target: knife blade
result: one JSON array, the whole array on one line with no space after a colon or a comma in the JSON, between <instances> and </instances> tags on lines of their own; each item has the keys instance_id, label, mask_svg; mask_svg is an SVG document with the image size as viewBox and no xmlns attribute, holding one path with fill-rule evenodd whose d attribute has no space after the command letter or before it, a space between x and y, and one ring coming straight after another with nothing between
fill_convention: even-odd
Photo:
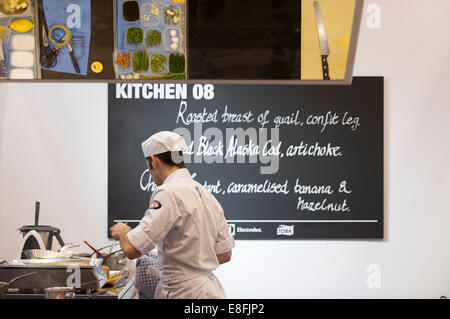
<instances>
[{"instance_id":1,"label":"knife blade","mask_svg":"<svg viewBox=\"0 0 450 319\"><path fill-rule=\"evenodd\" d=\"M49 45L47 33L44 27L42 25L42 43L45 48L47 48Z\"/></svg>"},{"instance_id":2,"label":"knife blade","mask_svg":"<svg viewBox=\"0 0 450 319\"><path fill-rule=\"evenodd\" d=\"M330 53L327 34L326 32L324 20L318 1L314 1L314 6L318 31L322 62L323 80L330 80L330 75L328 63L328 57Z\"/></svg>"},{"instance_id":3,"label":"knife blade","mask_svg":"<svg viewBox=\"0 0 450 319\"><path fill-rule=\"evenodd\" d=\"M3 46L3 42L1 38L0 39L0 61L4 61L5 57L4 56Z\"/></svg>"},{"instance_id":4,"label":"knife blade","mask_svg":"<svg viewBox=\"0 0 450 319\"><path fill-rule=\"evenodd\" d=\"M4 55L3 44L2 38L0 36L0 79L6 79L7 75L7 71L6 67L4 63L5 57Z\"/></svg>"}]
</instances>

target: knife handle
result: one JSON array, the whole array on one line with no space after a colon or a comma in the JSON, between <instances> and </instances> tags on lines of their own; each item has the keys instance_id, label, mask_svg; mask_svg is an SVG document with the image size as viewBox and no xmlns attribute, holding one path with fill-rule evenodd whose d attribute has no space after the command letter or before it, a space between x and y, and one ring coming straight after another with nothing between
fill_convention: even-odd
<instances>
[{"instance_id":1,"label":"knife handle","mask_svg":"<svg viewBox=\"0 0 450 319\"><path fill-rule=\"evenodd\" d=\"M1 36L0 39L0 61L4 61L5 59L3 46L3 42Z\"/></svg>"},{"instance_id":2,"label":"knife handle","mask_svg":"<svg viewBox=\"0 0 450 319\"><path fill-rule=\"evenodd\" d=\"M76 58L75 57L74 52L73 50L69 52L72 62L76 72L79 73L80 73L80 68Z\"/></svg>"},{"instance_id":3,"label":"knife handle","mask_svg":"<svg viewBox=\"0 0 450 319\"><path fill-rule=\"evenodd\" d=\"M327 60L328 56L326 55L322 55L322 61L323 75L323 79L326 80L330 80L329 71L328 61Z\"/></svg>"}]
</instances>

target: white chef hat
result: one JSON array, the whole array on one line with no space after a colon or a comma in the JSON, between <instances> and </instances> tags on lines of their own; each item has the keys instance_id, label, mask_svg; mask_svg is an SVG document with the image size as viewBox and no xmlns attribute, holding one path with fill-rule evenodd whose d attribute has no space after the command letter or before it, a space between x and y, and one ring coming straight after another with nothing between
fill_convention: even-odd
<instances>
[{"instance_id":1,"label":"white chef hat","mask_svg":"<svg viewBox=\"0 0 450 319\"><path fill-rule=\"evenodd\" d=\"M163 131L155 134L150 137L142 143L142 148L144 155L147 159L150 155L155 155L170 151L183 151L187 146L184 139L181 135L168 131Z\"/></svg>"}]
</instances>

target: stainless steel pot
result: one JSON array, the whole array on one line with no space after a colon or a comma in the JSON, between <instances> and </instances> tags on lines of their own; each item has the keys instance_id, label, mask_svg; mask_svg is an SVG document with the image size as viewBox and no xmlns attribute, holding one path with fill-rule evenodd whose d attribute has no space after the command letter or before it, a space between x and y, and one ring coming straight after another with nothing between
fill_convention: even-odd
<instances>
[{"instance_id":1,"label":"stainless steel pot","mask_svg":"<svg viewBox=\"0 0 450 319\"><path fill-rule=\"evenodd\" d=\"M75 293L73 288L67 287L51 287L53 288L49 288L45 289L45 298L48 299L74 299L75 297Z\"/></svg>"},{"instance_id":2,"label":"stainless steel pot","mask_svg":"<svg viewBox=\"0 0 450 319\"><path fill-rule=\"evenodd\" d=\"M74 299L75 297L75 287L53 287L49 288L45 288L45 298L48 299ZM81 288L88 285L92 284L92 283L100 281L101 280L94 280L96 281L92 281L81 284L80 287Z\"/></svg>"},{"instance_id":3,"label":"stainless steel pot","mask_svg":"<svg viewBox=\"0 0 450 319\"><path fill-rule=\"evenodd\" d=\"M50 250L30 249L29 250L25 250L22 252L26 258L27 259L39 259L54 258L54 256L56 252Z\"/></svg>"},{"instance_id":4,"label":"stainless steel pot","mask_svg":"<svg viewBox=\"0 0 450 319\"><path fill-rule=\"evenodd\" d=\"M117 251L107 255L104 259L104 264L109 267L110 270L120 270L126 266L127 264L127 258L122 251Z\"/></svg>"}]
</instances>

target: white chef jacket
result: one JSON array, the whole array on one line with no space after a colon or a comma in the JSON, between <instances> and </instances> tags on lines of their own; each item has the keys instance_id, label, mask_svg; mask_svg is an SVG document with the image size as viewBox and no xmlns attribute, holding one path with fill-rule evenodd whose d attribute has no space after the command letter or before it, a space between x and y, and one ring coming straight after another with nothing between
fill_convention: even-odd
<instances>
[{"instance_id":1,"label":"white chef jacket","mask_svg":"<svg viewBox=\"0 0 450 319\"><path fill-rule=\"evenodd\" d=\"M188 170L184 168L177 170L167 177L163 184L156 188L150 199L150 205L139 225L128 233L128 238L131 243L140 253L145 254L157 246L159 258L163 268L161 276L162 281L161 288L156 297L163 298L226 298L225 291L212 271L218 268L219 264L216 255L226 253L234 248L235 242L229 231L222 207L212 194L192 178Z\"/></svg>"}]
</instances>

